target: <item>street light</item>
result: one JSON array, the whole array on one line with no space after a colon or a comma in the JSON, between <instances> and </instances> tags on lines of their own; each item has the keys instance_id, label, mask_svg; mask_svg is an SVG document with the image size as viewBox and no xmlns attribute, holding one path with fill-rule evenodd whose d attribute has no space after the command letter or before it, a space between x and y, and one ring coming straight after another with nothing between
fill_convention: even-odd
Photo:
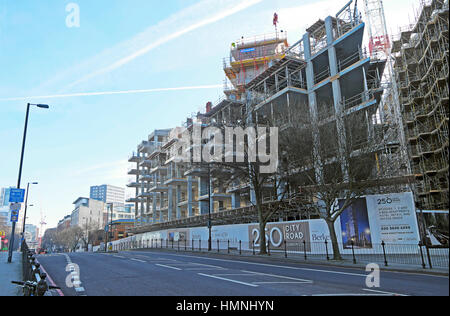
<instances>
[{"instance_id":1,"label":"street light","mask_svg":"<svg viewBox=\"0 0 450 316\"><path fill-rule=\"evenodd\" d=\"M107 213L105 231L105 252L108 252L108 245L109 235L111 230L113 214L113 210L114 204L112 203L107 203ZM111 218L109 221L109 211L111 211Z\"/></svg>"},{"instance_id":2,"label":"street light","mask_svg":"<svg viewBox=\"0 0 450 316\"><path fill-rule=\"evenodd\" d=\"M21 155L18 178L17 189L20 189L21 184L21 180L23 165L25 147L28 123L30 108L31 106L35 106L39 108L48 109L49 107L48 105L44 104L32 104L28 103L27 106L25 122L22 147ZM8 253L8 258L7 262L11 264L12 258L12 252L14 244L14 238L16 222L13 222L12 225L11 237L10 238Z\"/></svg>"},{"instance_id":3,"label":"street light","mask_svg":"<svg viewBox=\"0 0 450 316\"><path fill-rule=\"evenodd\" d=\"M29 188L30 184L36 185L39 183L37 182L31 182L33 183L28 182L27 187L25 203L24 218L23 223L22 238L22 242L23 242L25 234L25 228L27 211L28 197ZM34 205L30 205L30 207L32 206Z\"/></svg>"},{"instance_id":4,"label":"street light","mask_svg":"<svg viewBox=\"0 0 450 316\"><path fill-rule=\"evenodd\" d=\"M211 210L211 172L210 165L208 162L208 228L209 232L208 245L208 251L212 251L212 229Z\"/></svg>"},{"instance_id":5,"label":"street light","mask_svg":"<svg viewBox=\"0 0 450 316\"><path fill-rule=\"evenodd\" d=\"M84 217L82 218L86 220L86 251L87 253L89 249L88 245L89 239L88 224L88 218L86 217Z\"/></svg>"}]
</instances>

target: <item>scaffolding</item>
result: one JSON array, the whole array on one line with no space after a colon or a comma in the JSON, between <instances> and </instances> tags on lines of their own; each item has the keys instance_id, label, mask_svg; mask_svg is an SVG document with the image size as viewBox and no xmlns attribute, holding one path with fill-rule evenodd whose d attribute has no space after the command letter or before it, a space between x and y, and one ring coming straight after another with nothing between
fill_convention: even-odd
<instances>
[{"instance_id":1,"label":"scaffolding","mask_svg":"<svg viewBox=\"0 0 450 316\"><path fill-rule=\"evenodd\" d=\"M438 0L422 0L417 15L415 24L401 30L398 36L393 40L393 53L395 57L395 73L398 84L399 96L401 102L405 133L407 139L412 170L416 178L415 193L418 206L423 209L438 210L449 210L448 197L448 162L449 156L448 152L449 136L448 130L449 96L448 78L449 74L449 45L448 26L449 22L448 1Z\"/></svg>"},{"instance_id":2,"label":"scaffolding","mask_svg":"<svg viewBox=\"0 0 450 316\"><path fill-rule=\"evenodd\" d=\"M285 56L285 52L288 47L287 36L286 32L281 31L273 34L268 34L256 36L252 38L242 38L236 41L231 44L230 55L228 58L224 58L223 63L225 74L232 85L237 95L245 91L245 85L269 68L273 62L281 59Z\"/></svg>"}]
</instances>

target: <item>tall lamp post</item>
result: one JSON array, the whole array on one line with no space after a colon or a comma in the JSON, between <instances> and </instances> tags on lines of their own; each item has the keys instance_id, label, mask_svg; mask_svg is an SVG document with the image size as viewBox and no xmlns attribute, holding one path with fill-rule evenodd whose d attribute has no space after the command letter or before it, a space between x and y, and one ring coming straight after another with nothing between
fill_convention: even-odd
<instances>
[{"instance_id":1,"label":"tall lamp post","mask_svg":"<svg viewBox=\"0 0 450 316\"><path fill-rule=\"evenodd\" d=\"M208 164L208 228L209 232L208 245L208 251L212 251L212 229L211 210L211 170L209 162Z\"/></svg>"},{"instance_id":2,"label":"tall lamp post","mask_svg":"<svg viewBox=\"0 0 450 316\"><path fill-rule=\"evenodd\" d=\"M24 130L22 147L20 163L19 168L19 172L17 185L17 189L20 189L23 164L26 139L28 123L30 108L31 106L35 106L39 108L46 109L50 108L49 107L49 106L45 104L32 104L28 103L27 106L25 122ZM12 258L12 254L14 243L15 226L17 225L13 221L12 226L11 236L10 239L8 253L8 258L7 262L11 264Z\"/></svg>"},{"instance_id":3,"label":"tall lamp post","mask_svg":"<svg viewBox=\"0 0 450 316\"><path fill-rule=\"evenodd\" d=\"M82 218L86 220L86 252L88 252L89 248L89 239L88 224L88 218L86 217L84 217Z\"/></svg>"},{"instance_id":4,"label":"tall lamp post","mask_svg":"<svg viewBox=\"0 0 450 316\"><path fill-rule=\"evenodd\" d=\"M25 241L25 237L26 229L22 232L22 242ZM35 207L33 206L35 205L32 204L28 205L28 207ZM25 216L24 217L24 221L29 218Z\"/></svg>"},{"instance_id":5,"label":"tall lamp post","mask_svg":"<svg viewBox=\"0 0 450 316\"><path fill-rule=\"evenodd\" d=\"M33 183L28 182L27 186L26 195L25 204L24 217L23 221L22 238L22 242L24 241L25 237L25 232L26 228L25 227L26 223L26 219L28 203L28 196L30 184L36 185L39 183L37 182L31 182ZM30 205L30 207L32 206L34 205Z\"/></svg>"},{"instance_id":6,"label":"tall lamp post","mask_svg":"<svg viewBox=\"0 0 450 316\"><path fill-rule=\"evenodd\" d=\"M114 204L112 203L107 203L107 214L105 230L105 252L108 252L108 242L109 236L111 229L112 225L113 211ZM109 221L109 211L111 211L111 218Z\"/></svg>"}]
</instances>

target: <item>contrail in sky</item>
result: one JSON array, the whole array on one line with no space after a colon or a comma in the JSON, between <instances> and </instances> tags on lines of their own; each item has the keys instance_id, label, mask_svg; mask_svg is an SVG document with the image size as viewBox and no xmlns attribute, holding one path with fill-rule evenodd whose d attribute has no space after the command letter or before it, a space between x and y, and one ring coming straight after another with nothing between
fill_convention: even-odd
<instances>
[{"instance_id":1,"label":"contrail in sky","mask_svg":"<svg viewBox=\"0 0 450 316\"><path fill-rule=\"evenodd\" d=\"M159 38L148 44L135 50L128 55L117 60L105 67L88 74L72 83L66 88L70 88L80 83L88 80L99 75L107 73L117 69L156 48L164 44L192 31L219 21L227 17L235 14L259 3L264 0L246 0L235 4L226 9L223 9L216 13L199 21L195 22L190 25L184 26L176 30L171 33ZM199 5L202 5L209 2L203 2ZM156 29L152 29L153 34ZM139 35L136 39L140 40Z\"/></svg>"},{"instance_id":2,"label":"contrail in sky","mask_svg":"<svg viewBox=\"0 0 450 316\"><path fill-rule=\"evenodd\" d=\"M163 88L148 89L138 90L110 91L96 92L86 92L67 94L62 94L42 96L17 97L7 98L0 98L0 101L21 101L35 99L51 99L62 98L79 97L98 96L109 95L132 94L138 94L158 92L173 91L193 90L210 89L214 89L223 87L223 85L205 85L201 86L189 86L185 87Z\"/></svg>"}]
</instances>

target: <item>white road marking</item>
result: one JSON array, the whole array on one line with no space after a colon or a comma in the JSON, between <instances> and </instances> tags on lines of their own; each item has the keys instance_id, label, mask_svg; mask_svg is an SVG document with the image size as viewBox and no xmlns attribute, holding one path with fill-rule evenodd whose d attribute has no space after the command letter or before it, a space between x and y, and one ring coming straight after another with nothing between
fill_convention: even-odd
<instances>
[{"instance_id":1,"label":"white road marking","mask_svg":"<svg viewBox=\"0 0 450 316\"><path fill-rule=\"evenodd\" d=\"M368 289L365 288L361 290L365 291L372 292L381 294L397 296L409 296L407 295L397 293L387 292L378 290Z\"/></svg>"},{"instance_id":2,"label":"white road marking","mask_svg":"<svg viewBox=\"0 0 450 316\"><path fill-rule=\"evenodd\" d=\"M228 269L222 268L210 268L206 267L204 268L186 268L183 270L190 271L223 271Z\"/></svg>"},{"instance_id":3,"label":"white road marking","mask_svg":"<svg viewBox=\"0 0 450 316\"><path fill-rule=\"evenodd\" d=\"M206 260L226 262L232 263L236 263L261 266L287 269L296 270L300 270L318 272L336 274L355 276L362 277L366 278L368 276L365 274L349 273L350 272L335 271L318 269L306 268L302 268L289 266L285 266L269 264L250 262L242 261L238 261L223 259L211 258L195 256L182 255L172 254L167 254L168 256L172 256L190 258L194 258Z\"/></svg>"},{"instance_id":4,"label":"white road marking","mask_svg":"<svg viewBox=\"0 0 450 316\"><path fill-rule=\"evenodd\" d=\"M300 283L313 283L313 281L309 280L302 279L291 277L277 275L264 273L250 271L242 270L242 272L246 272L251 274L248 275L260 275L269 276L271 277L285 279L294 280Z\"/></svg>"},{"instance_id":5,"label":"white road marking","mask_svg":"<svg viewBox=\"0 0 450 316\"><path fill-rule=\"evenodd\" d=\"M232 273L228 274L214 274L217 276L249 276L249 274L248 273L244 274L235 273L237 274L235 274Z\"/></svg>"},{"instance_id":6,"label":"white road marking","mask_svg":"<svg viewBox=\"0 0 450 316\"><path fill-rule=\"evenodd\" d=\"M145 263L147 262L139 259L131 258L130 259L130 260L137 261L138 262Z\"/></svg>"},{"instance_id":7,"label":"white road marking","mask_svg":"<svg viewBox=\"0 0 450 316\"><path fill-rule=\"evenodd\" d=\"M196 263L190 263L197 266L200 266L212 268L225 269L225 268L217 266L204 264Z\"/></svg>"},{"instance_id":8,"label":"white road marking","mask_svg":"<svg viewBox=\"0 0 450 316\"><path fill-rule=\"evenodd\" d=\"M367 294L349 293L340 293L336 294L314 294L310 296L324 297L328 297L328 296L332 297L343 296L347 297L354 296L385 296L387 295L375 294L376 295L371 294ZM303 296L307 296L309 295L305 295Z\"/></svg>"},{"instance_id":9,"label":"white road marking","mask_svg":"<svg viewBox=\"0 0 450 316\"><path fill-rule=\"evenodd\" d=\"M184 255L167 253L165 255L174 257L191 258L214 261L232 263L240 263L250 265L277 268L295 270L299 270L315 272L324 273L343 275L353 276L367 278L367 274L362 274L354 273L339 271L328 270L308 268L304 268L289 266L285 266L270 264L242 261L229 260L225 259L211 258L200 256ZM416 275L424 277L439 278L444 278L448 279L448 276L444 276L428 274L422 274L410 272L390 271L383 271L383 273L399 274L408 275ZM341 268L339 267L331 266L330 269L335 268ZM346 269L344 266L340 269Z\"/></svg>"},{"instance_id":10,"label":"white road marking","mask_svg":"<svg viewBox=\"0 0 450 316\"><path fill-rule=\"evenodd\" d=\"M240 284L252 287L258 287L258 285L244 282L234 280L220 277L213 275L209 275L201 273L198 274L207 277L213 278L226 281Z\"/></svg>"},{"instance_id":11,"label":"white road marking","mask_svg":"<svg viewBox=\"0 0 450 316\"><path fill-rule=\"evenodd\" d=\"M300 284L311 283L309 282L293 281L278 281L276 282L251 282L254 284Z\"/></svg>"},{"instance_id":12,"label":"white road marking","mask_svg":"<svg viewBox=\"0 0 450 316\"><path fill-rule=\"evenodd\" d=\"M174 267L161 264L156 264L156 266L158 266L172 269L177 270L183 270L175 267Z\"/></svg>"}]
</instances>

